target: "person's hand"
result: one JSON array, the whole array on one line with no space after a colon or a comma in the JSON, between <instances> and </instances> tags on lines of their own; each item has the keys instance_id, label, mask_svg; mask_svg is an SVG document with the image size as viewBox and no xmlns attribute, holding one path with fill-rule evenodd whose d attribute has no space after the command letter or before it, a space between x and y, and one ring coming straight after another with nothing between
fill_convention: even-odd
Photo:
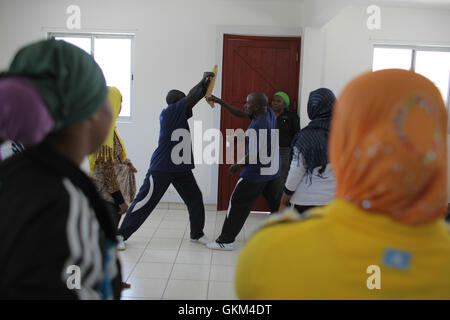
<instances>
[{"instance_id":1,"label":"person's hand","mask_svg":"<svg viewBox=\"0 0 450 320\"><path fill-rule=\"evenodd\" d=\"M215 73L211 72L204 72L203 77L203 78L205 81L207 80L211 80L214 76L215 78Z\"/></svg>"},{"instance_id":2,"label":"person's hand","mask_svg":"<svg viewBox=\"0 0 450 320\"><path fill-rule=\"evenodd\" d=\"M203 87L206 89L209 85L212 78L216 76L215 75L213 72L204 72L202 81L203 83Z\"/></svg>"},{"instance_id":3,"label":"person's hand","mask_svg":"<svg viewBox=\"0 0 450 320\"><path fill-rule=\"evenodd\" d=\"M219 98L215 97L217 96L211 95L211 97L206 97L206 99L205 97L206 101L210 102L211 101L215 103L221 104L223 101Z\"/></svg>"},{"instance_id":4,"label":"person's hand","mask_svg":"<svg viewBox=\"0 0 450 320\"><path fill-rule=\"evenodd\" d=\"M125 202L119 205L119 214L123 215L124 214L128 211L128 206Z\"/></svg>"},{"instance_id":5,"label":"person's hand","mask_svg":"<svg viewBox=\"0 0 450 320\"><path fill-rule=\"evenodd\" d=\"M280 203L279 212L281 212L286 209L286 208L290 206L290 196L283 192L283 194Z\"/></svg>"},{"instance_id":6,"label":"person's hand","mask_svg":"<svg viewBox=\"0 0 450 320\"><path fill-rule=\"evenodd\" d=\"M234 165L231 165L229 169L229 173L232 175L235 175L238 171L240 169L241 165L237 164L232 164Z\"/></svg>"}]
</instances>

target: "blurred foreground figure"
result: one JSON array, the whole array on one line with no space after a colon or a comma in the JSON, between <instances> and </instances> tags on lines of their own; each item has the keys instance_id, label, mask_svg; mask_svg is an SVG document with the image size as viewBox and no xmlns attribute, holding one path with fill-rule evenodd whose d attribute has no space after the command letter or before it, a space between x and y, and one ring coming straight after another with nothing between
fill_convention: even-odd
<instances>
[{"instance_id":1,"label":"blurred foreground figure","mask_svg":"<svg viewBox=\"0 0 450 320\"><path fill-rule=\"evenodd\" d=\"M385 70L362 75L349 83L340 96L334 109L330 139L330 158L337 181L336 199L327 206L309 211L308 218L302 220L296 212L292 210L272 219L248 241L237 262L236 287L239 298L244 299L450 299L450 234L445 222L447 185L447 115L440 92L429 80L412 72L400 70Z\"/></svg>"},{"instance_id":2,"label":"blurred foreground figure","mask_svg":"<svg viewBox=\"0 0 450 320\"><path fill-rule=\"evenodd\" d=\"M4 73L0 75L0 79L3 78L0 82L0 162L12 156L25 150L24 148L39 143L49 132L53 126L53 121L42 97L37 89L30 80L24 77L7 76Z\"/></svg>"},{"instance_id":3,"label":"blurred foreground figure","mask_svg":"<svg viewBox=\"0 0 450 320\"><path fill-rule=\"evenodd\" d=\"M48 40L32 44L20 50L15 57L8 71L1 76L0 85L10 85L8 100L0 100L1 122L8 124L0 130L0 139L17 141L32 146L0 163L0 201L2 209L0 215L0 299L119 299L121 288L120 266L117 259L115 232L112 213L108 209L89 178L79 167L87 155L96 152L106 138L112 122L112 114L103 73L92 57L80 49L63 41ZM28 102L23 98L24 87L36 96ZM15 77L26 78L25 82L11 83ZM19 106L23 112L16 112Z\"/></svg>"}]
</instances>

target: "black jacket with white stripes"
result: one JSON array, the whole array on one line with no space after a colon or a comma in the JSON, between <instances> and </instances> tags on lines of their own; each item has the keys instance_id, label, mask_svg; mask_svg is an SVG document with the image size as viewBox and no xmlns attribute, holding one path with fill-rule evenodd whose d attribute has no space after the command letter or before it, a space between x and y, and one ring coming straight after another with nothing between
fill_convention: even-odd
<instances>
[{"instance_id":1,"label":"black jacket with white stripes","mask_svg":"<svg viewBox=\"0 0 450 320\"><path fill-rule=\"evenodd\" d=\"M42 144L10 158L0 164L0 299L119 299L121 287L120 265L117 258L113 213L104 204L91 181L75 164L53 151L49 146Z\"/></svg>"}]
</instances>

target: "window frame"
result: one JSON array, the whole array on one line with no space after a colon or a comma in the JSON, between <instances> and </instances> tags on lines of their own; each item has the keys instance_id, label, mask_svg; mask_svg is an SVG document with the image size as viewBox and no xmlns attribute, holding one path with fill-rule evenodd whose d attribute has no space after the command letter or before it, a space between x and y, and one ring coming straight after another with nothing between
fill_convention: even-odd
<instances>
[{"instance_id":1,"label":"window frame","mask_svg":"<svg viewBox=\"0 0 450 320\"><path fill-rule=\"evenodd\" d=\"M372 53L372 67L374 58L373 55L375 48L402 49L408 49L412 50L412 54L410 70L415 71L417 51L425 51L450 52L450 47L446 46L434 46L418 45L396 44L373 44ZM450 109L450 72L449 74L449 82L447 96L447 102L446 107L448 112Z\"/></svg>"},{"instance_id":2,"label":"window frame","mask_svg":"<svg viewBox=\"0 0 450 320\"><path fill-rule=\"evenodd\" d=\"M111 33L73 32L47 32L47 38L49 39L57 37L69 37L90 38L91 42L91 56L95 57L95 38L110 39L130 39L131 43L130 62L130 116L119 116L118 121L128 122L133 120L134 91L134 61L135 39L135 33Z\"/></svg>"}]
</instances>

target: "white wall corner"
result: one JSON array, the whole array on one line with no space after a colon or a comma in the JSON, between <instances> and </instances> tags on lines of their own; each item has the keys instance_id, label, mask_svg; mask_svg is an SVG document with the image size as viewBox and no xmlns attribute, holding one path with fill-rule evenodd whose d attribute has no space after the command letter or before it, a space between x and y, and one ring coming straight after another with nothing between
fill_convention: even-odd
<instances>
[{"instance_id":1,"label":"white wall corner","mask_svg":"<svg viewBox=\"0 0 450 320\"><path fill-rule=\"evenodd\" d=\"M307 105L310 92L323 86L324 78L323 80L324 75L323 71L324 67L326 39L326 31L322 28L305 27L302 40L302 51L300 91L299 115L301 120L301 127L304 128L309 122L307 111Z\"/></svg>"}]
</instances>

